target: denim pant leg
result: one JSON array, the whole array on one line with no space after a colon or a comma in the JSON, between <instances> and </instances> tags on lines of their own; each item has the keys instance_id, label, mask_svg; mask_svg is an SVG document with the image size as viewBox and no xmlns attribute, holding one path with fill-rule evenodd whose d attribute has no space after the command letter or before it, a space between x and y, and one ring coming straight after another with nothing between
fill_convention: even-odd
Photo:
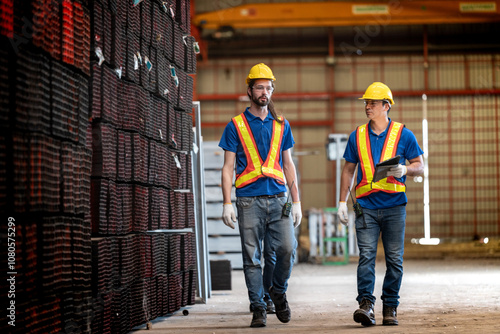
<instances>
[{"instance_id":1,"label":"denim pant leg","mask_svg":"<svg viewBox=\"0 0 500 334\"><path fill-rule=\"evenodd\" d=\"M364 222L362 216L356 218L355 223L357 240L359 251L359 259L357 271L357 282L358 294L357 298L358 303L364 299L368 299L374 304L376 299L374 295L373 295L375 283L375 266L377 251L377 246L380 233L380 226L377 220L377 210L372 210L363 208Z\"/></svg>"},{"instance_id":2,"label":"denim pant leg","mask_svg":"<svg viewBox=\"0 0 500 334\"><path fill-rule=\"evenodd\" d=\"M268 218L266 243L269 240L270 249L275 253L276 261L273 273L272 285L275 292L280 293L285 293L288 285L288 280L291 276L295 255L295 250L297 246L297 242L295 237L292 217L282 217L282 210L283 206L286 202L286 197L281 198L267 199L258 199L265 202L268 207Z\"/></svg>"},{"instance_id":3,"label":"denim pant leg","mask_svg":"<svg viewBox=\"0 0 500 334\"><path fill-rule=\"evenodd\" d=\"M397 307L399 304L399 293L402 281L403 273L404 236L405 232L406 207L403 205L383 210L381 227L382 233L382 239L385 255L386 267L386 271L384 279L381 298L386 306Z\"/></svg>"},{"instance_id":4,"label":"denim pant leg","mask_svg":"<svg viewBox=\"0 0 500 334\"><path fill-rule=\"evenodd\" d=\"M269 238L268 239L269 234L267 232L264 242L264 262L263 279L264 295L269 297L269 289L272 285L272 281L274 269L276 262L276 256L275 252L271 248Z\"/></svg>"},{"instance_id":5,"label":"denim pant leg","mask_svg":"<svg viewBox=\"0 0 500 334\"><path fill-rule=\"evenodd\" d=\"M250 197L238 197L236 202L238 214L238 220L242 250L243 265L245 280L251 305L255 308L261 307L265 308L266 304L263 300L264 291L263 286L263 279L261 262L262 252L262 242L265 236L266 224L266 208L260 205L258 198Z\"/></svg>"}]
</instances>

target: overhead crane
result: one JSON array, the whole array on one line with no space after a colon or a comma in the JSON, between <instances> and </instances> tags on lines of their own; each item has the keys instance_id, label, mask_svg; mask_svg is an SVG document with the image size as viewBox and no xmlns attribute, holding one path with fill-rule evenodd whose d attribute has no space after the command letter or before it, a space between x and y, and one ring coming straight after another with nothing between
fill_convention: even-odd
<instances>
[{"instance_id":1,"label":"overhead crane","mask_svg":"<svg viewBox=\"0 0 500 334\"><path fill-rule=\"evenodd\" d=\"M192 7L192 21L197 38L201 43L206 60L207 53L206 44L202 42L198 30L241 29L326 27L355 26L418 25L424 25L424 63L428 62L428 46L426 25L453 24L491 23L500 22L500 0L466 0L462 1L448 0L392 0L388 1L351 1L317 2L261 3L247 4L205 13L196 14ZM357 96L361 92L310 92L301 94L291 93L280 93L274 99L301 100L329 100L336 97ZM430 95L447 95L472 93L477 94L498 94L500 90L466 90L454 91L450 90L433 92L428 90L428 73L425 67L425 94ZM200 94L196 96L201 101L216 100L237 100L241 98L240 94ZM334 50L333 31L329 29L328 34L329 49L328 54L331 58ZM398 96L422 96L422 91L398 92ZM300 124L306 126L331 124L331 120L307 124ZM218 123L204 123L203 126L223 126Z\"/></svg>"},{"instance_id":2,"label":"overhead crane","mask_svg":"<svg viewBox=\"0 0 500 334\"><path fill-rule=\"evenodd\" d=\"M488 23L500 21L500 0L491 1L471 0L462 1L442 0L428 0L406 1L393 0L384 2L380 1L359 2L355 1L318 2L263 3L247 4L220 10L198 14L193 19L194 26L204 29L218 29L222 27L231 27L235 29L276 28L305 27L326 27L371 25L375 24L384 25L454 24Z\"/></svg>"}]
</instances>

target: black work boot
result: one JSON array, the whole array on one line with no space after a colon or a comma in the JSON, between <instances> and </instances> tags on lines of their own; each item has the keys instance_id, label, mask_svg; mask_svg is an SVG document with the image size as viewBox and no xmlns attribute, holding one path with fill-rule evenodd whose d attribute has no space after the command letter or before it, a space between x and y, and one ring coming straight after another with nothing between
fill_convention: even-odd
<instances>
[{"instance_id":1,"label":"black work boot","mask_svg":"<svg viewBox=\"0 0 500 334\"><path fill-rule=\"evenodd\" d=\"M265 295L264 298L264 302L266 302L267 307L266 312L267 310L267 314L275 314L276 312L275 306L273 302L270 297L269 297Z\"/></svg>"},{"instance_id":2,"label":"black work boot","mask_svg":"<svg viewBox=\"0 0 500 334\"><path fill-rule=\"evenodd\" d=\"M397 309L396 307L386 306L384 303L383 308L383 325L398 325L397 314Z\"/></svg>"},{"instance_id":3,"label":"black work boot","mask_svg":"<svg viewBox=\"0 0 500 334\"><path fill-rule=\"evenodd\" d=\"M273 286L269 289L269 293L271 298L274 303L277 317L281 322L286 323L290 321L291 319L291 311L288 305L285 292L284 294L275 293Z\"/></svg>"},{"instance_id":4,"label":"black work boot","mask_svg":"<svg viewBox=\"0 0 500 334\"><path fill-rule=\"evenodd\" d=\"M258 307L260 308L255 308L253 312L253 316L252 321L250 327L264 327L266 326L266 322L267 316L265 308L264 308Z\"/></svg>"},{"instance_id":5,"label":"black work boot","mask_svg":"<svg viewBox=\"0 0 500 334\"><path fill-rule=\"evenodd\" d=\"M361 324L366 327L371 326L376 324L375 319L374 312L373 307L374 309L374 305L370 300L366 299L363 299L359 305L359 309L358 309L354 312L353 317L354 321Z\"/></svg>"},{"instance_id":6,"label":"black work boot","mask_svg":"<svg viewBox=\"0 0 500 334\"><path fill-rule=\"evenodd\" d=\"M267 306L266 308L267 314L274 314L276 313L275 306L270 297L266 296L264 296L264 302L265 302ZM251 303L249 307L251 313L252 312L254 311L254 307Z\"/></svg>"}]
</instances>

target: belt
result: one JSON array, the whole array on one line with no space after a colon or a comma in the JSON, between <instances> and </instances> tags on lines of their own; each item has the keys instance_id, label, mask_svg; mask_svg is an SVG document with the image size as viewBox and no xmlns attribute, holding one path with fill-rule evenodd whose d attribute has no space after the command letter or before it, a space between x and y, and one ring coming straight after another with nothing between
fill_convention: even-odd
<instances>
[{"instance_id":1,"label":"belt","mask_svg":"<svg viewBox=\"0 0 500 334\"><path fill-rule=\"evenodd\" d=\"M286 197L286 193L284 192L279 193L274 195L266 195L254 196L257 198L273 198Z\"/></svg>"}]
</instances>

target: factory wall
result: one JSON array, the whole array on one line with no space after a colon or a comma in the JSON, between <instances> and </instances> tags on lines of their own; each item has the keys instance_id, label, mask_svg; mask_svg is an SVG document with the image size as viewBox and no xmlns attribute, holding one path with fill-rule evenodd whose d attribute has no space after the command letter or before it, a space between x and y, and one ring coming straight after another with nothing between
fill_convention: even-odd
<instances>
[{"instance_id":1,"label":"factory wall","mask_svg":"<svg viewBox=\"0 0 500 334\"><path fill-rule=\"evenodd\" d=\"M274 96L276 107L291 123L296 144L294 152L298 159L301 196L304 210L335 206L335 163L326 159L325 146L329 132L350 134L357 126L366 122L362 101L357 100L373 81L382 81L392 89L396 103L389 114L390 118L403 123L413 131L422 147L423 93L427 95L427 116L429 132L429 175L430 189L431 235L446 239L470 239L479 235L500 235L500 201L499 132L500 122L499 95L500 55L485 53L430 54L426 64L423 55L376 55L350 56L336 55L334 65L328 65L324 57L301 56L225 59L210 59L199 66L196 90L202 105L202 122L205 140L219 140L225 124L247 106L245 80L248 70L256 63L263 62L270 66L277 78ZM409 199L406 235L407 239L423 237L423 184L421 179L407 178L407 194Z\"/></svg>"}]
</instances>

